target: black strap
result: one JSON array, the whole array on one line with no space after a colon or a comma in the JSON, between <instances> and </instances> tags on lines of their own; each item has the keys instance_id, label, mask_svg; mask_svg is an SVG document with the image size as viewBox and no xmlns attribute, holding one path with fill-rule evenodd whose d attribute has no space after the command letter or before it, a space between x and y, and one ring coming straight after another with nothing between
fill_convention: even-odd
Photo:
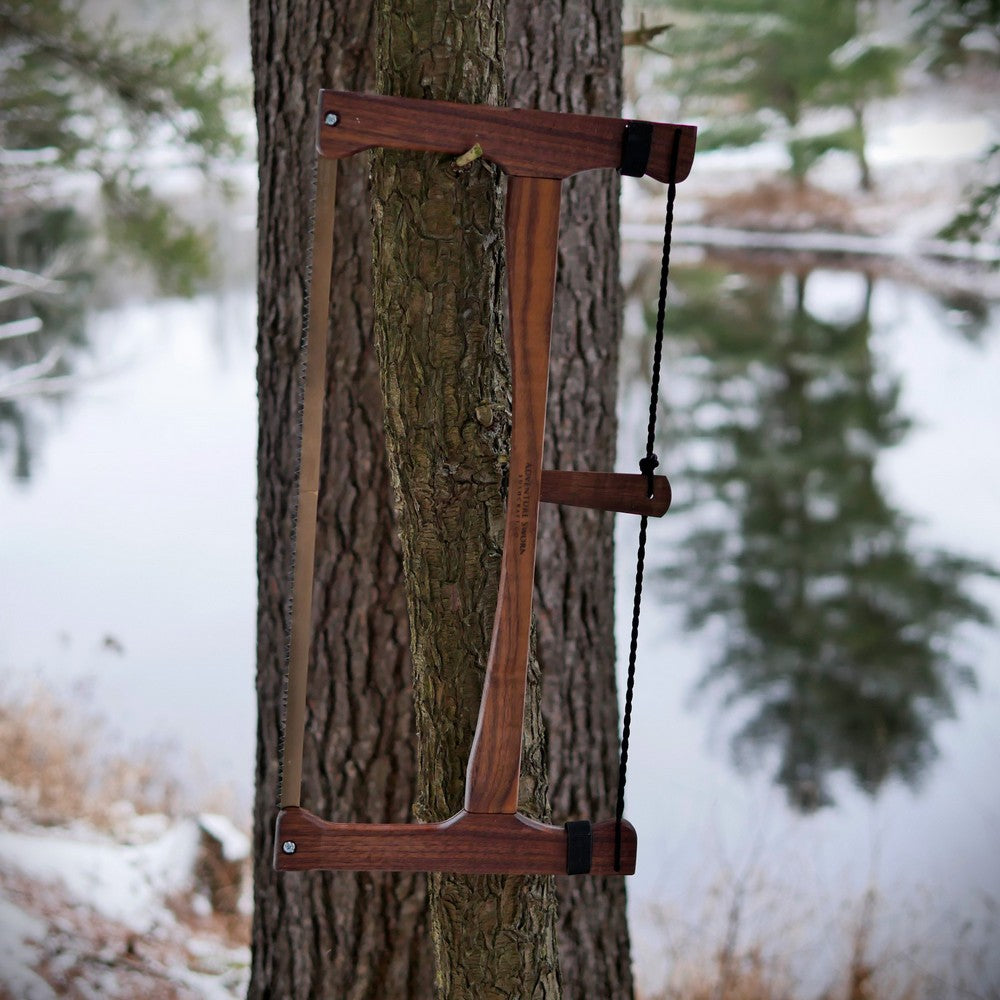
<instances>
[{"instance_id":1,"label":"black strap","mask_svg":"<svg viewBox=\"0 0 1000 1000\"><path fill-rule=\"evenodd\" d=\"M567 874L571 875L584 874L589 874L592 866L593 844L593 837L592 824L588 819L587 820L569 821L564 824L567 837Z\"/></svg>"},{"instance_id":2,"label":"black strap","mask_svg":"<svg viewBox=\"0 0 1000 1000\"><path fill-rule=\"evenodd\" d=\"M645 174L650 152L653 133L653 124L645 121L627 121L625 127L623 135L620 173L625 176L641 177Z\"/></svg>"},{"instance_id":3,"label":"black strap","mask_svg":"<svg viewBox=\"0 0 1000 1000\"><path fill-rule=\"evenodd\" d=\"M640 470L647 478L647 496L653 496L653 472L659 462L653 451L659 394L659 387L674 208L676 189L676 176L681 134L679 128L674 134L666 213L651 381L649 411L645 457L639 463ZM619 766L619 778L616 811L614 870L621 871L621 824L624 813L624 803L638 636L648 519L646 515L642 515L640 523L626 692Z\"/></svg>"}]
</instances>

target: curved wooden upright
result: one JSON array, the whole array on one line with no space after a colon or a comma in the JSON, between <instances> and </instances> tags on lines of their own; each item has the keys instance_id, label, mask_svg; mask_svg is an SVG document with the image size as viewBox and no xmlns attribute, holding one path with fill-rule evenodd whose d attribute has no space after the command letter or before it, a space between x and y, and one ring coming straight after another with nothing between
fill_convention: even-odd
<instances>
[{"instance_id":1,"label":"curved wooden upright","mask_svg":"<svg viewBox=\"0 0 1000 1000\"><path fill-rule=\"evenodd\" d=\"M320 94L318 152L322 164L376 145L459 155L476 145L507 173L506 238L513 403L509 483L499 595L478 723L468 766L464 809L444 822L427 824L329 823L301 808L300 793L310 601L297 597L311 591L315 505L309 493L314 487L304 463L297 529L297 557L281 792L274 861L279 870L327 869L449 871L467 873L561 874L631 874L635 871L636 835L630 824L622 822L621 864L614 867L615 821L557 826L540 823L517 812L518 792L539 502L546 501L660 517L670 504L670 487L665 477L655 477L651 497L645 476L542 470L551 324L562 178L586 169L617 167L621 160L625 120L326 91ZM669 181L671 152L678 137L676 181L690 172L696 133L694 126L645 123L649 135L647 175ZM334 170L318 170L315 245L323 253L331 241ZM317 381L310 373L303 421L303 457L317 453L323 410L308 387ZM329 267L313 266L312 310L325 306ZM312 316L309 338L321 336L327 324ZM324 354L310 342L309 365Z\"/></svg>"}]
</instances>

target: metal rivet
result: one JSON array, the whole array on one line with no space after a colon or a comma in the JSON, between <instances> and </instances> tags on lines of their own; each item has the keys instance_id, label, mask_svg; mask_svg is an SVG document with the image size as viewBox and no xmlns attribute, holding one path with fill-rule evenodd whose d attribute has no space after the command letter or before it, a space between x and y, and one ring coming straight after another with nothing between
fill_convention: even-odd
<instances>
[{"instance_id":1,"label":"metal rivet","mask_svg":"<svg viewBox=\"0 0 1000 1000\"><path fill-rule=\"evenodd\" d=\"M285 854L294 854L296 850L296 844L291 841L287 841L282 844L282 849Z\"/></svg>"},{"instance_id":2,"label":"metal rivet","mask_svg":"<svg viewBox=\"0 0 1000 1000\"><path fill-rule=\"evenodd\" d=\"M337 125L340 119L338 114L332 111L326 113L324 120L325 125L332 127Z\"/></svg>"}]
</instances>

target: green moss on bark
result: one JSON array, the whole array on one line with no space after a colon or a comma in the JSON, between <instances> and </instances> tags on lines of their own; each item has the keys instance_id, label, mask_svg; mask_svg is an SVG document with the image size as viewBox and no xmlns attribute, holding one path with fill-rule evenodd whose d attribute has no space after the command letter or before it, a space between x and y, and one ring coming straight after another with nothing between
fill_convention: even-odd
<instances>
[{"instance_id":1,"label":"green moss on bark","mask_svg":"<svg viewBox=\"0 0 1000 1000\"><path fill-rule=\"evenodd\" d=\"M498 172L480 160L460 170L449 157L383 152L373 158L375 336L382 374L387 442L407 588L418 737L418 819L443 820L462 807L466 766L477 717L498 589L503 520L503 477L509 429L509 372L502 330L502 205ZM430 903L439 995L451 998L558 998L560 994L555 928L556 906L553 878L431 876ZM502 103L505 7L492 2L395 3L379 3L378 86L383 93L478 103ZM522 808L533 815L545 816L547 789L537 667L530 674L523 759Z\"/></svg>"}]
</instances>

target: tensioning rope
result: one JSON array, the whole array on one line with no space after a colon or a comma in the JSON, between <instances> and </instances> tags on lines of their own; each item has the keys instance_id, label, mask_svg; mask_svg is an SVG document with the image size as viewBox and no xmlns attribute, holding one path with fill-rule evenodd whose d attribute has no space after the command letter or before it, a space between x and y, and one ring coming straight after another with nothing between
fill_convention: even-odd
<instances>
[{"instance_id":1,"label":"tensioning rope","mask_svg":"<svg viewBox=\"0 0 1000 1000\"><path fill-rule=\"evenodd\" d=\"M659 464L654 448L662 351L670 261L677 167L680 143L680 130L674 134L663 243L651 380L645 456L639 461L639 470L647 479L647 496L652 499L654 492L654 472ZM621 868L621 825L623 816L635 674L648 519L644 513L640 521L628 666L619 766L619 778L617 794L614 863L615 872Z\"/></svg>"}]
</instances>

